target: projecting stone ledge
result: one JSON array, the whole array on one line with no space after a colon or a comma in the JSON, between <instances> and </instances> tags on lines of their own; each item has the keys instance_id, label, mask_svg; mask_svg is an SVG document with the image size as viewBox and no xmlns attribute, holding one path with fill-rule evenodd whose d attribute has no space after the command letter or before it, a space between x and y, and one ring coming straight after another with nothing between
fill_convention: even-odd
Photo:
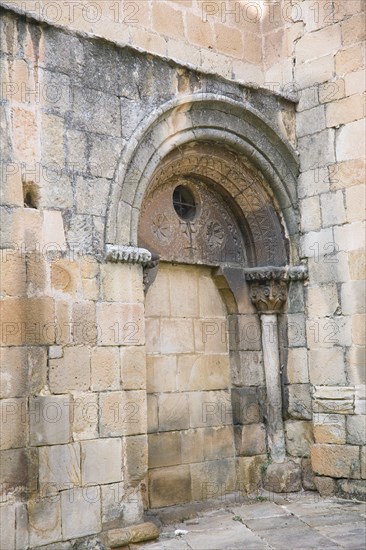
<instances>
[{"instance_id":1,"label":"projecting stone ledge","mask_svg":"<svg viewBox=\"0 0 366 550\"><path fill-rule=\"evenodd\" d=\"M132 246L116 245L107 244L106 247L105 254L106 260L111 262L134 263L140 264L144 266L150 263L152 259L152 254L146 249Z\"/></svg>"},{"instance_id":2,"label":"projecting stone ledge","mask_svg":"<svg viewBox=\"0 0 366 550\"><path fill-rule=\"evenodd\" d=\"M293 281L306 280L308 277L308 268L304 263L296 266L286 266L282 267L272 266L249 268L244 268L245 278L248 282L255 281Z\"/></svg>"}]
</instances>

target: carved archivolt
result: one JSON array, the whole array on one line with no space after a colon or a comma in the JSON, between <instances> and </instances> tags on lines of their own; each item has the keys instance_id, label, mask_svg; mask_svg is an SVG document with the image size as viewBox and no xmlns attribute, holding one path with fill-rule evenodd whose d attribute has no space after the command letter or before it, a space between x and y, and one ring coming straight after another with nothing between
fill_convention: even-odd
<instances>
[{"instance_id":1,"label":"carved archivolt","mask_svg":"<svg viewBox=\"0 0 366 550\"><path fill-rule=\"evenodd\" d=\"M287 264L287 243L281 221L272 201L266 190L263 177L251 164L234 153L212 144L199 143L170 154L162 163L153 178L142 205L139 222L139 246L145 247L165 260L187 263L200 263L208 265L231 265L243 267L254 265L275 265L279 266ZM192 196L196 211L186 219L182 219L174 208L174 191L180 187L186 189Z\"/></svg>"}]
</instances>

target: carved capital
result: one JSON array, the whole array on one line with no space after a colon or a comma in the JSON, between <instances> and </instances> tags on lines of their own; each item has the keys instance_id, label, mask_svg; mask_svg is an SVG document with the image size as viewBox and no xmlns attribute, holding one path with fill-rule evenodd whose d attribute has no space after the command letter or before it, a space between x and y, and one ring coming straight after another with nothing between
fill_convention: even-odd
<instances>
[{"instance_id":1,"label":"carved capital","mask_svg":"<svg viewBox=\"0 0 366 550\"><path fill-rule=\"evenodd\" d=\"M265 313L269 314L276 313L280 313L287 299L287 285L285 281L272 279L268 280L250 282L250 296L252 301L256 306L259 313Z\"/></svg>"}]
</instances>

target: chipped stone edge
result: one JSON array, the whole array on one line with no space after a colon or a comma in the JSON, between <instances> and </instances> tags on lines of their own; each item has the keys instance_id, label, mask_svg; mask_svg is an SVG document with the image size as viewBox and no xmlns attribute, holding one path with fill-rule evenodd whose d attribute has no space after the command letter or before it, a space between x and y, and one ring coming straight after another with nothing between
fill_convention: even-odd
<instances>
[{"instance_id":1,"label":"chipped stone edge","mask_svg":"<svg viewBox=\"0 0 366 550\"><path fill-rule=\"evenodd\" d=\"M121 245L107 244L105 250L105 259L107 262L141 264L139 265L145 266L149 264L152 260L152 256L151 252L146 249L133 246Z\"/></svg>"}]
</instances>

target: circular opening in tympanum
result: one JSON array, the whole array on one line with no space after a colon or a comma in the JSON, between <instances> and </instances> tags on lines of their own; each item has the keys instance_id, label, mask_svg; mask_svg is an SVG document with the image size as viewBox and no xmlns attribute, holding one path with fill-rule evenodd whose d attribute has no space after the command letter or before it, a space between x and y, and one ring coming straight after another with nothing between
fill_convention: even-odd
<instances>
[{"instance_id":1,"label":"circular opening in tympanum","mask_svg":"<svg viewBox=\"0 0 366 550\"><path fill-rule=\"evenodd\" d=\"M195 199L191 191L186 187L182 185L178 185L175 189L173 193L173 205L175 210L177 214L181 219L185 221L189 221L193 220L196 214L197 208Z\"/></svg>"}]
</instances>

